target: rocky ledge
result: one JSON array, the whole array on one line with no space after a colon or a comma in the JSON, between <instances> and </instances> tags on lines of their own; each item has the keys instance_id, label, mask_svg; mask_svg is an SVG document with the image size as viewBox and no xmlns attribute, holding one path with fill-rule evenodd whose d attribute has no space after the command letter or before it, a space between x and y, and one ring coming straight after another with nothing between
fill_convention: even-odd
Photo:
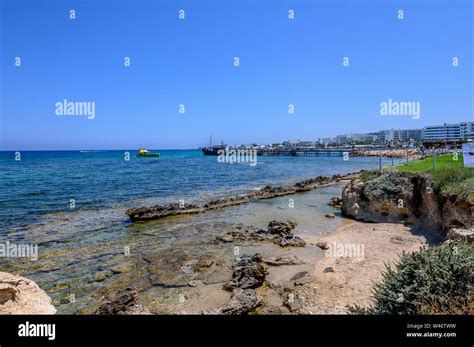
<instances>
[{"instance_id":1,"label":"rocky ledge","mask_svg":"<svg viewBox=\"0 0 474 347\"><path fill-rule=\"evenodd\" d=\"M203 313L210 314L243 315L253 311L264 303L263 297L255 290L263 284L268 273L267 269L262 258L258 253L252 256L245 256L239 259L233 267L232 279L224 284L223 288L228 291L232 291L232 295L228 304L223 307L218 308L212 311Z\"/></svg>"},{"instance_id":2,"label":"rocky ledge","mask_svg":"<svg viewBox=\"0 0 474 347\"><path fill-rule=\"evenodd\" d=\"M150 206L152 207L131 208L126 210L126 213L133 222L138 221L147 221L175 215L202 213L211 210L248 203L252 201L273 198L311 190L338 182L343 179L349 179L354 178L357 174L352 173L346 175L320 176L310 179L298 182L289 187L278 187L266 186L259 190L237 196L223 198L210 201L202 205L190 204L177 204L179 203Z\"/></svg>"},{"instance_id":3,"label":"rocky ledge","mask_svg":"<svg viewBox=\"0 0 474 347\"><path fill-rule=\"evenodd\" d=\"M289 221L285 222L272 220L268 225L266 230L252 227L244 228L238 228L224 233L217 236L216 241L226 242L247 241L270 241L282 247L304 247L307 243L299 237L293 235L293 230L296 226L296 222Z\"/></svg>"},{"instance_id":4,"label":"rocky ledge","mask_svg":"<svg viewBox=\"0 0 474 347\"><path fill-rule=\"evenodd\" d=\"M427 231L436 231L441 232L442 236L446 236L447 231L453 228L469 229L473 227L474 213L474 206L466 199L461 196L447 195L440 191L429 174L417 174L406 172L390 172L388 173L374 173L364 180L363 176L353 179L344 189L342 195L342 213L357 220L371 222L387 222L392 223L403 222L417 229L423 229Z\"/></svg>"},{"instance_id":5,"label":"rocky ledge","mask_svg":"<svg viewBox=\"0 0 474 347\"><path fill-rule=\"evenodd\" d=\"M26 278L14 275L4 272L0 272L0 314L56 314L56 308L51 303L51 298L33 281Z\"/></svg>"}]
</instances>

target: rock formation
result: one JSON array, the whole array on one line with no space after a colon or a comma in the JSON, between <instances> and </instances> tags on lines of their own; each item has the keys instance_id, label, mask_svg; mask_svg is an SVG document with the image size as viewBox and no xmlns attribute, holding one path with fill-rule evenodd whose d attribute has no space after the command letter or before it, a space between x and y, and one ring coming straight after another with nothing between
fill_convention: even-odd
<instances>
[{"instance_id":1,"label":"rock formation","mask_svg":"<svg viewBox=\"0 0 474 347\"><path fill-rule=\"evenodd\" d=\"M271 221L268 225L266 230L252 227L243 228L237 228L234 230L229 231L217 236L216 240L223 242L248 241L248 240L257 241L269 241L284 247L290 246L293 247L304 247L307 242L296 236L294 236L292 230L296 227L296 223L291 221L284 222L280 221Z\"/></svg>"},{"instance_id":2,"label":"rock formation","mask_svg":"<svg viewBox=\"0 0 474 347\"><path fill-rule=\"evenodd\" d=\"M56 308L51 303L51 298L33 281L26 278L14 275L4 272L0 272L0 314L56 314Z\"/></svg>"},{"instance_id":3,"label":"rock formation","mask_svg":"<svg viewBox=\"0 0 474 347\"><path fill-rule=\"evenodd\" d=\"M292 187L279 187L265 186L260 190L241 195L222 198L210 201L202 205L188 204L178 204L178 203L162 205L157 205L149 207L133 208L127 209L126 212L132 222L152 220L174 215L202 213L211 210L248 203L252 201L273 198L307 191L337 182L343 179L351 179L355 174L349 174L342 176L338 175L328 176L318 176L314 178L295 183Z\"/></svg>"},{"instance_id":4,"label":"rock formation","mask_svg":"<svg viewBox=\"0 0 474 347\"><path fill-rule=\"evenodd\" d=\"M342 198L342 210L343 214L361 221L374 222L402 222L427 231L441 231L445 233L451 228L459 227L468 229L473 226L474 208L469 202L454 196L448 196L440 192L429 174L416 174L405 172L391 172L376 175L369 179L355 178L344 188Z\"/></svg>"},{"instance_id":5,"label":"rock formation","mask_svg":"<svg viewBox=\"0 0 474 347\"><path fill-rule=\"evenodd\" d=\"M253 255L255 256L249 257L242 257L233 267L232 280L224 284L224 289L231 290L238 288L247 289L252 288L256 288L262 285L268 272L262 260L262 257L258 254Z\"/></svg>"}]
</instances>

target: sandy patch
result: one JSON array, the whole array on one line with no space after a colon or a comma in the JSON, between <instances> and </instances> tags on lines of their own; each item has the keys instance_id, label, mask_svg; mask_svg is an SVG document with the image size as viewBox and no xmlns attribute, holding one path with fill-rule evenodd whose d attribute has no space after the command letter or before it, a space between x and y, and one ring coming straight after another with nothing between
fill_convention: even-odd
<instances>
[{"instance_id":1,"label":"sandy patch","mask_svg":"<svg viewBox=\"0 0 474 347\"><path fill-rule=\"evenodd\" d=\"M310 243L325 242L334 250L342 252L342 246L353 251L352 257L340 256L341 253L330 256L326 256L316 264L314 271L315 280L313 282L297 288L295 293L303 300L305 311L314 314L341 314L346 313L346 305L355 304L366 306L370 303L371 291L374 282L379 282L382 278L382 271L385 271L385 264L394 264L399 258L403 251L410 252L416 251L428 244L424 236L413 235L408 227L399 224L381 223L374 224L354 222L338 229L335 233L325 236L314 238ZM326 268L332 268L334 272L323 272L332 270Z\"/></svg>"}]
</instances>

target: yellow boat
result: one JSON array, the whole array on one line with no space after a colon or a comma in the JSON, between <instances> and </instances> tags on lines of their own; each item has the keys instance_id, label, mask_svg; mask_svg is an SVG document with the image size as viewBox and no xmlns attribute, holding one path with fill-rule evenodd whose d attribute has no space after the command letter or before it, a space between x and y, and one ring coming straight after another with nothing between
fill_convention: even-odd
<instances>
[{"instance_id":1,"label":"yellow boat","mask_svg":"<svg viewBox=\"0 0 474 347\"><path fill-rule=\"evenodd\" d=\"M138 153L136 154L138 158L139 157L157 157L161 154L157 153L152 153L145 149L140 149Z\"/></svg>"}]
</instances>

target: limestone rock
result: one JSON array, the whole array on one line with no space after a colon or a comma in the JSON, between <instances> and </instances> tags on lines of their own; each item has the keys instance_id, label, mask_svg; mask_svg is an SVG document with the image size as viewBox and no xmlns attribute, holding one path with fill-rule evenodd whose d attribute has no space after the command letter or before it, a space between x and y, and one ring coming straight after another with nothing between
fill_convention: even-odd
<instances>
[{"instance_id":1,"label":"limestone rock","mask_svg":"<svg viewBox=\"0 0 474 347\"><path fill-rule=\"evenodd\" d=\"M259 254L255 254L254 256L250 257L244 257L237 263L233 267L232 280L224 284L224 289L231 290L238 288L246 289L250 288L254 288L258 287L262 285L268 272Z\"/></svg>"},{"instance_id":2,"label":"limestone rock","mask_svg":"<svg viewBox=\"0 0 474 347\"><path fill-rule=\"evenodd\" d=\"M0 314L55 314L56 310L51 303L51 298L33 281L23 277L14 275L4 272L0 272Z\"/></svg>"},{"instance_id":3,"label":"limestone rock","mask_svg":"<svg viewBox=\"0 0 474 347\"><path fill-rule=\"evenodd\" d=\"M303 262L294 255L286 255L282 256L272 257L264 259L262 261L268 265L274 266L289 265L296 265L303 264Z\"/></svg>"},{"instance_id":4,"label":"limestone rock","mask_svg":"<svg viewBox=\"0 0 474 347\"><path fill-rule=\"evenodd\" d=\"M392 223L403 222L416 228L438 232L440 236L445 236L447 231L452 228L463 228L468 229L474 226L473 205L462 196L446 195L440 192L430 175L426 174L417 174L406 172L390 172L388 173L373 173L367 178L355 178L344 188L342 196L342 213L357 220L369 222L377 222Z\"/></svg>"},{"instance_id":5,"label":"limestone rock","mask_svg":"<svg viewBox=\"0 0 474 347\"><path fill-rule=\"evenodd\" d=\"M233 290L232 297L230 301L226 306L222 308L220 313L228 315L239 315L246 314L254 310L258 307L262 305L263 301L262 296L257 293L254 289L242 289L238 288Z\"/></svg>"}]
</instances>

